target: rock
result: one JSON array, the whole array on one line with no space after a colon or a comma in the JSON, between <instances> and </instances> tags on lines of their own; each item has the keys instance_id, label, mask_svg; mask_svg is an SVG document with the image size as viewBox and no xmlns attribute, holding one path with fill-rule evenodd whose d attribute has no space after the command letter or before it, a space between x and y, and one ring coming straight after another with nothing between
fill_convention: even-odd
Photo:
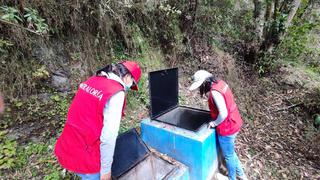
<instances>
[{"instance_id":1,"label":"rock","mask_svg":"<svg viewBox=\"0 0 320 180\"><path fill-rule=\"evenodd\" d=\"M56 41L51 43L45 42L39 42L38 46L33 48L32 52L32 56L41 64L45 65L47 69L51 72L54 72L60 70L60 71L69 72L69 59L63 43L61 42Z\"/></svg>"},{"instance_id":2,"label":"rock","mask_svg":"<svg viewBox=\"0 0 320 180\"><path fill-rule=\"evenodd\" d=\"M61 92L65 92L70 90L71 86L69 78L70 72L70 66L68 54L63 43L58 41L54 42L44 42L40 41L38 46L33 48L32 53L33 56L39 63L44 65L48 70L52 76L51 77L51 86Z\"/></svg>"},{"instance_id":3,"label":"rock","mask_svg":"<svg viewBox=\"0 0 320 180\"><path fill-rule=\"evenodd\" d=\"M51 84L53 87L54 88L61 92L66 92L71 90L71 87L69 78L64 75L60 73L54 73L52 76L52 80Z\"/></svg>"}]
</instances>

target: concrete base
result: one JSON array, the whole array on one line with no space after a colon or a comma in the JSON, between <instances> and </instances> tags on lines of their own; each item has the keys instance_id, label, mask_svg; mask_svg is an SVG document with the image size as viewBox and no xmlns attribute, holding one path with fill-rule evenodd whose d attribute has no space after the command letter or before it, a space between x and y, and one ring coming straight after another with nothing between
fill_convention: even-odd
<instances>
[{"instance_id":1,"label":"concrete base","mask_svg":"<svg viewBox=\"0 0 320 180\"><path fill-rule=\"evenodd\" d=\"M190 174L190 179L195 180L204 180L211 179L216 171L218 170L217 145L216 140L216 134L215 129L208 129L205 125L196 132L191 131L176 127L171 125L156 121L151 121L150 119L146 119L141 122L141 136L143 141L149 146L164 154L165 154L188 166Z\"/></svg>"}]
</instances>

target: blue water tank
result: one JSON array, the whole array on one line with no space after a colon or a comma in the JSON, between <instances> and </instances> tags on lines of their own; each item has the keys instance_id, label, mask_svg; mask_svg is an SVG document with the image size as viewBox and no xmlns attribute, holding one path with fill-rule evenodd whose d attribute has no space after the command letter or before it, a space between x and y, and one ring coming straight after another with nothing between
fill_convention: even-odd
<instances>
[{"instance_id":1,"label":"blue water tank","mask_svg":"<svg viewBox=\"0 0 320 180\"><path fill-rule=\"evenodd\" d=\"M143 141L149 146L153 148L162 153L163 153L188 166L189 170L190 179L195 180L201 180L212 179L213 175L218 171L217 144L216 135L215 129L211 129L207 128L205 124L196 131L192 131L181 128L176 126L161 122L148 119L144 119L141 123L141 136Z\"/></svg>"},{"instance_id":2,"label":"blue water tank","mask_svg":"<svg viewBox=\"0 0 320 180\"><path fill-rule=\"evenodd\" d=\"M142 121L141 126L141 137L146 144L160 152L166 154L189 167L189 171L190 179L201 180L211 179L218 168L216 133L215 129L211 129L207 128L207 124L211 119L210 112L204 110L181 106L179 104L179 88L178 77L179 75L178 68L174 68L170 69L155 71L149 73L150 111L150 118Z\"/></svg>"}]
</instances>

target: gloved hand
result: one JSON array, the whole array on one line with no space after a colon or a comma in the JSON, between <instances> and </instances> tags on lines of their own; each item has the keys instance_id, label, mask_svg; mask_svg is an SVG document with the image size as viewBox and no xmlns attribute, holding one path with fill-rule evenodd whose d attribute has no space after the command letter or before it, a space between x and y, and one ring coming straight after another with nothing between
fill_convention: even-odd
<instances>
[{"instance_id":1,"label":"gloved hand","mask_svg":"<svg viewBox=\"0 0 320 180\"><path fill-rule=\"evenodd\" d=\"M210 123L209 121L208 128L215 128L216 126L215 122L214 121L211 121Z\"/></svg>"}]
</instances>

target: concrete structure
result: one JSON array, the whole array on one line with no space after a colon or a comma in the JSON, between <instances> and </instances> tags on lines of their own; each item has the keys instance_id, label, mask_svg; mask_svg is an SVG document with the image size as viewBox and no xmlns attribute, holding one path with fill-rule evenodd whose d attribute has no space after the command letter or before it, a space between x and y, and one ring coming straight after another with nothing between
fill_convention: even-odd
<instances>
[{"instance_id":1,"label":"concrete structure","mask_svg":"<svg viewBox=\"0 0 320 180\"><path fill-rule=\"evenodd\" d=\"M181 128L176 126L161 122L148 119L146 119L141 122L141 136L143 141L149 146L155 149L160 152L165 154L188 166L191 180L204 180L213 178L214 173L218 171L218 162L217 151L216 134L215 129L211 129L207 128L207 124L203 124L197 131L192 131Z\"/></svg>"},{"instance_id":2,"label":"concrete structure","mask_svg":"<svg viewBox=\"0 0 320 180\"><path fill-rule=\"evenodd\" d=\"M189 180L189 174L188 167L172 159L158 153L151 152L141 139L136 131L137 130L132 129L118 136L115 149L114 160L112 166L112 173L113 179L126 180L140 180L144 179L149 180L160 180L164 179L185 180Z\"/></svg>"},{"instance_id":3,"label":"concrete structure","mask_svg":"<svg viewBox=\"0 0 320 180\"><path fill-rule=\"evenodd\" d=\"M165 179L176 180L189 180L189 173L188 168L184 165L178 162L171 163L158 156L155 154L151 154L146 158L140 162L127 172L120 177L119 180L144 180L142 179L149 180L161 180Z\"/></svg>"}]
</instances>

